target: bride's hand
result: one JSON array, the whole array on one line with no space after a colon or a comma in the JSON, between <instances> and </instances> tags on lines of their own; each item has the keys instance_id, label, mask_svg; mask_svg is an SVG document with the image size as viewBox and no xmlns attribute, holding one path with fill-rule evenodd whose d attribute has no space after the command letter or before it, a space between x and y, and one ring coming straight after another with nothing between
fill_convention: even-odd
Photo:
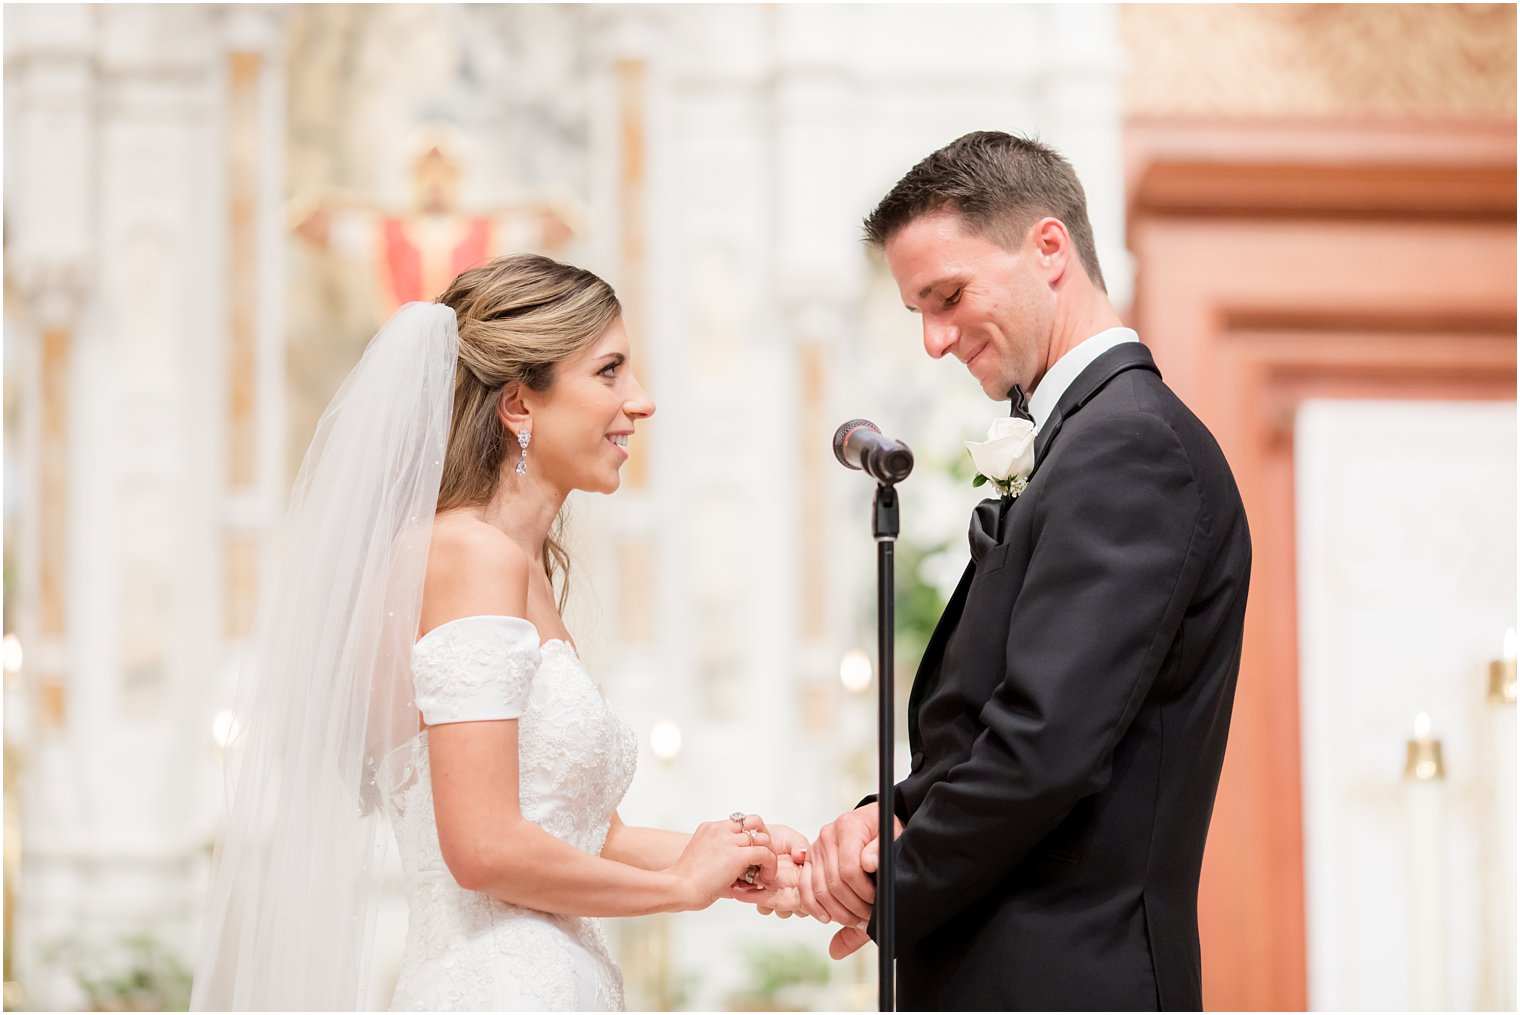
<instances>
[{"instance_id":1,"label":"bride's hand","mask_svg":"<svg viewBox=\"0 0 1520 1015\"><path fill-rule=\"evenodd\" d=\"M769 833L758 815L745 816L742 828L736 820L702 823L694 832L682 853L670 869L683 883L688 891L687 908L704 909L720 898L728 896L750 866L759 867L754 883L767 886L776 880L777 858L770 845Z\"/></svg>"},{"instance_id":2,"label":"bride's hand","mask_svg":"<svg viewBox=\"0 0 1520 1015\"><path fill-rule=\"evenodd\" d=\"M734 885L731 895L735 900L755 905L761 915L777 915L785 919L802 908L800 884L810 842L799 833L785 825L771 825L766 829L770 837L770 846L777 858L777 871L774 880L752 886L739 882Z\"/></svg>"},{"instance_id":3,"label":"bride's hand","mask_svg":"<svg viewBox=\"0 0 1520 1015\"><path fill-rule=\"evenodd\" d=\"M803 868L790 853L777 853L776 858L777 870L773 880L752 886L739 882L732 887L730 897L738 901L755 905L761 915L777 915L785 919L801 909L800 884Z\"/></svg>"}]
</instances>

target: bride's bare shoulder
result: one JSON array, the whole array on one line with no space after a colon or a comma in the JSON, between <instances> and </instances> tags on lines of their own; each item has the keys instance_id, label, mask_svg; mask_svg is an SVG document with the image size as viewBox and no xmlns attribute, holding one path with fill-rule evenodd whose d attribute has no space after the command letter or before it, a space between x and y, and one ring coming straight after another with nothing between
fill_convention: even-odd
<instances>
[{"instance_id":1,"label":"bride's bare shoulder","mask_svg":"<svg viewBox=\"0 0 1520 1015\"><path fill-rule=\"evenodd\" d=\"M525 616L530 561L525 551L511 538L492 525L467 514L453 513L438 516L433 526L423 591L423 630L459 617L474 615Z\"/></svg>"},{"instance_id":2,"label":"bride's bare shoulder","mask_svg":"<svg viewBox=\"0 0 1520 1015\"><path fill-rule=\"evenodd\" d=\"M429 555L459 556L468 560L482 555L490 563L499 563L511 560L526 566L528 562L526 554L516 542L498 528L470 514L456 511L438 515L433 525Z\"/></svg>"}]
</instances>

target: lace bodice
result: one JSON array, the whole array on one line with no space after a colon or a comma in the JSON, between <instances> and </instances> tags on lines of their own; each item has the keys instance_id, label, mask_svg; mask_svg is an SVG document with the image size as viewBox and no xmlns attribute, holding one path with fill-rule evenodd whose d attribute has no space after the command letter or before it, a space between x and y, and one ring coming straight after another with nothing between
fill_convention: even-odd
<instances>
[{"instance_id":1,"label":"lace bodice","mask_svg":"<svg viewBox=\"0 0 1520 1015\"><path fill-rule=\"evenodd\" d=\"M435 628L416 644L411 655L417 703L427 724L517 718L519 722L519 803L523 817L585 852L600 853L613 812L632 779L636 756L636 736L605 700L568 643L554 640L540 646L536 630L527 621L508 617L469 617ZM381 777L407 883L410 924L406 949L393 1007L436 1010L501 1009L525 993L527 1006L564 1010L580 1007L622 1008L621 981L596 919L548 914L513 906L457 885L444 862L438 842L425 731L387 757ZM577 969L595 979L594 998L577 991Z\"/></svg>"}]
</instances>

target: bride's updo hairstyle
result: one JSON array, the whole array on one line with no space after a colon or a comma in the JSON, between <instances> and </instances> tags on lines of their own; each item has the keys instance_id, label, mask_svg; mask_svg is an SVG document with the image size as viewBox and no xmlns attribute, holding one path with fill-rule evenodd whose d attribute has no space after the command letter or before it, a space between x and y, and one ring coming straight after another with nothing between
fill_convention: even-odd
<instances>
[{"instance_id":1,"label":"bride's updo hairstyle","mask_svg":"<svg viewBox=\"0 0 1520 1015\"><path fill-rule=\"evenodd\" d=\"M495 494L509 446L516 454L516 440L495 415L500 394L506 386L516 381L539 393L550 389L558 363L597 341L621 314L621 306L611 286L591 272L538 255L518 254L499 258L461 273L436 301L455 310L459 340L453 407L438 504L438 511L487 504ZM544 544L543 564L550 577L568 577L569 557L557 539L559 525Z\"/></svg>"}]
</instances>

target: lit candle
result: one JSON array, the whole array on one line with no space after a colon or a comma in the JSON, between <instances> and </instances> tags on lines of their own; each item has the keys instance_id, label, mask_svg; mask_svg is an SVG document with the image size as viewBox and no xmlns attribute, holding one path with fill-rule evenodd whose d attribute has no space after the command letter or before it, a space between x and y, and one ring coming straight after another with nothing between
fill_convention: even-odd
<instances>
[{"instance_id":1,"label":"lit candle","mask_svg":"<svg viewBox=\"0 0 1520 1015\"><path fill-rule=\"evenodd\" d=\"M1440 741L1432 737L1429 714L1422 712L1415 719L1413 736L1407 743L1405 778L1408 784L1408 797L1411 903L1413 930L1411 940L1411 1000L1413 1010L1438 1011L1446 1009L1444 906L1444 766Z\"/></svg>"},{"instance_id":2,"label":"lit candle","mask_svg":"<svg viewBox=\"0 0 1520 1015\"><path fill-rule=\"evenodd\" d=\"M1498 1010L1513 1010L1516 1006L1515 930L1516 926L1516 631L1510 627L1504 637L1502 657L1490 663L1487 713L1493 790L1496 852L1495 935Z\"/></svg>"}]
</instances>

